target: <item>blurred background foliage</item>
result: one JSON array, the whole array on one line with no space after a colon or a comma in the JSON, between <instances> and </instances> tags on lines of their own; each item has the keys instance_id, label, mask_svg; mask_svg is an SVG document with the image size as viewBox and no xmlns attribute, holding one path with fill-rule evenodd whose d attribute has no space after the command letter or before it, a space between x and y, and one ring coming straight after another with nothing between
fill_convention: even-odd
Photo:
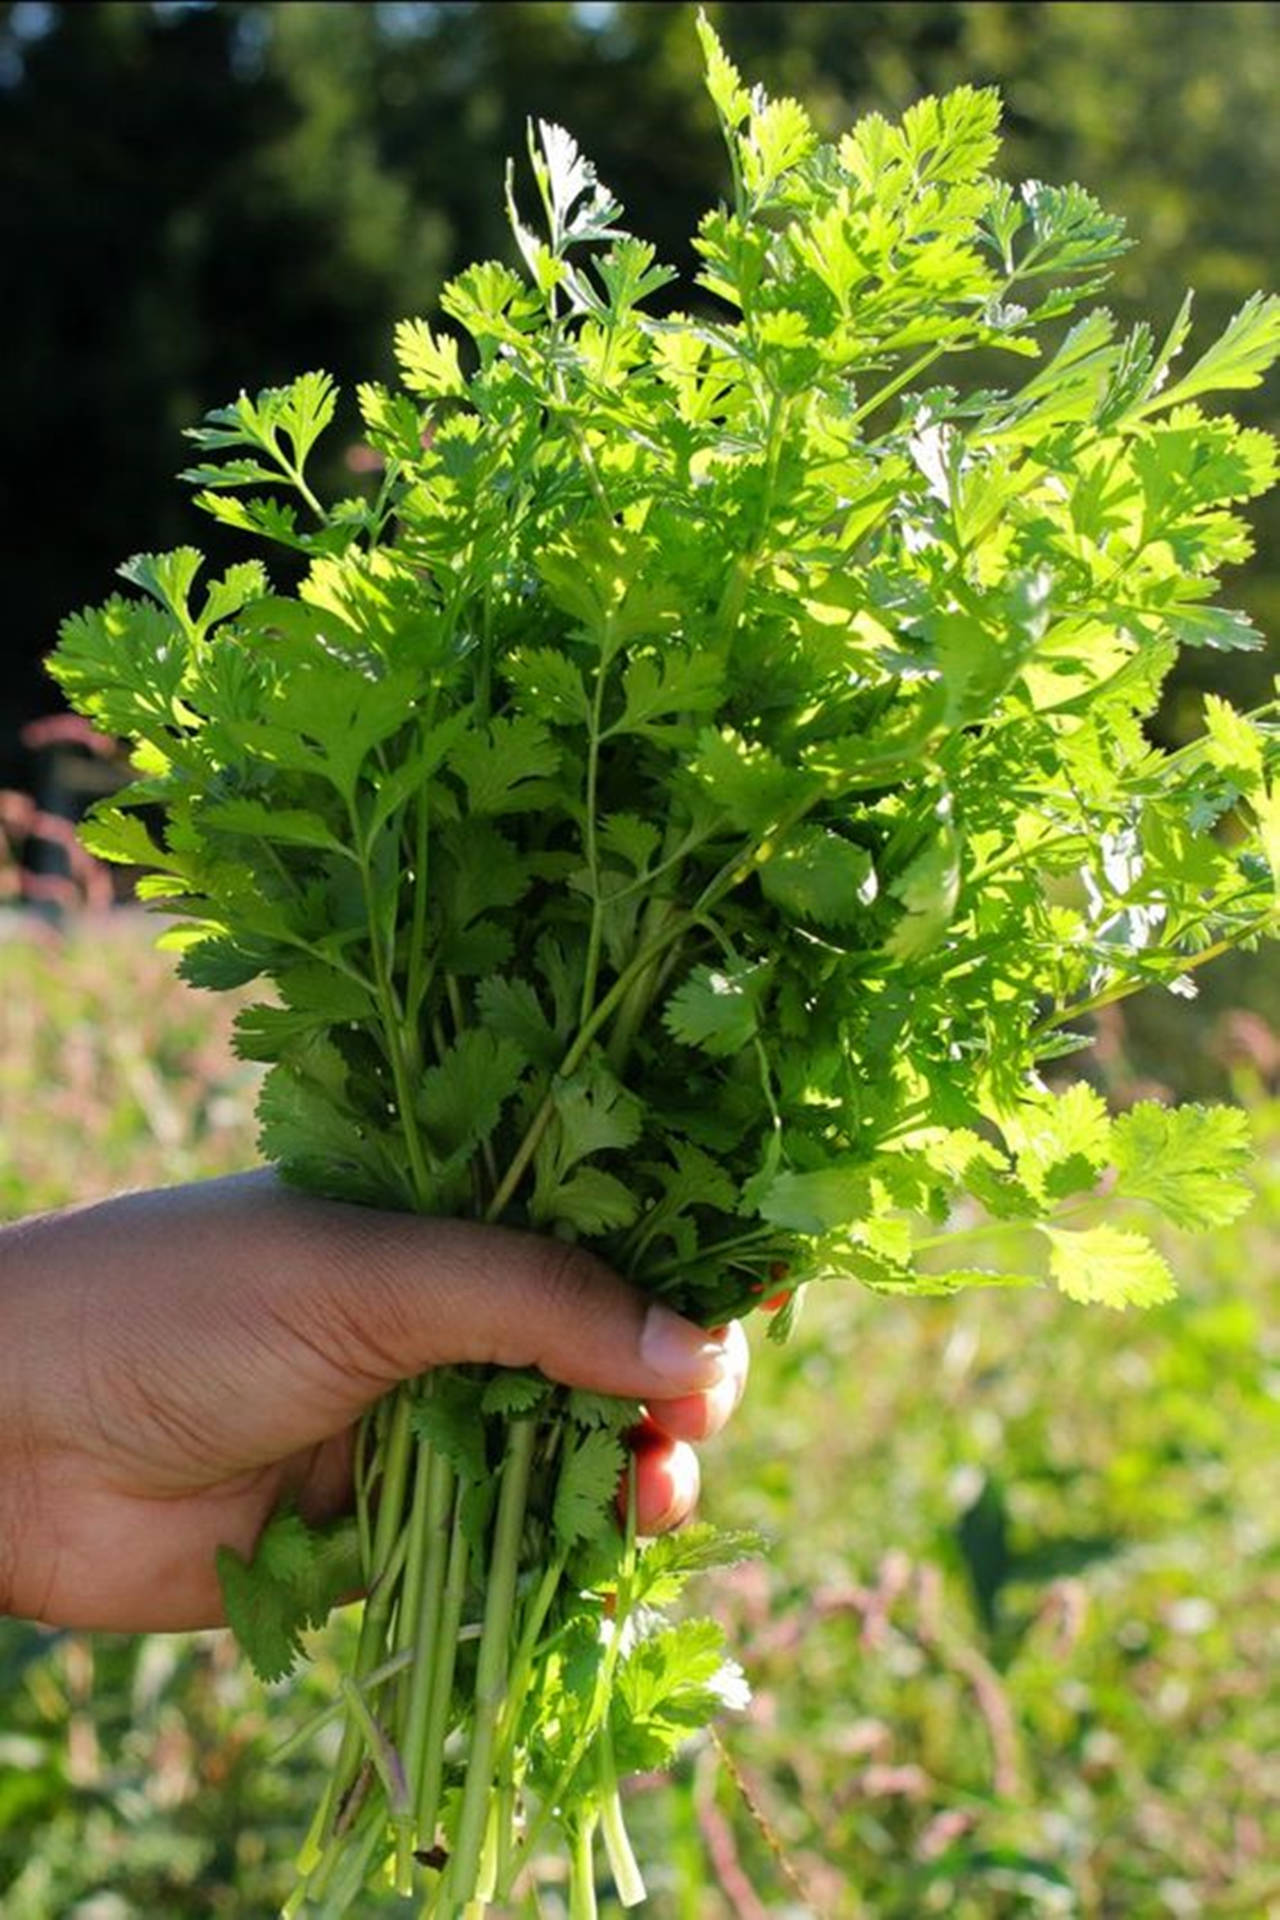
<instances>
[{"instance_id":1,"label":"blurred background foliage","mask_svg":"<svg viewBox=\"0 0 1280 1920\"><path fill-rule=\"evenodd\" d=\"M1280 1707L1275 1690L1280 1523L1268 1481L1280 1394L1274 1246L1280 1225L1280 987L1273 964L1246 956L1211 971L1198 1008L1158 998L1106 1016L1083 1068L1117 1099L1227 1092L1250 1100L1261 1140L1258 1209L1205 1248L1171 1247L1185 1297L1162 1313L1124 1322L1038 1296L910 1305L833 1295L817 1302L790 1349L761 1353L751 1407L710 1462L712 1517L764 1525L774 1553L703 1593L728 1622L758 1690L751 1714L690 1755L674 1785L640 1783L634 1821L654 1870L654 1920L913 1920L917 1917L1280 1915ZM179 429L238 392L324 365L345 385L389 371L391 322L433 307L441 282L471 258L507 252L500 179L532 113L567 122L662 255L689 273L688 236L724 181L687 4L80 4L0 3L0 360L5 376L0 545L5 621L0 742L0 884L8 848L58 866L58 826L32 804L95 783L91 748L39 721L57 706L40 664L63 612L104 594L121 557L186 540L226 553L172 477L185 460ZM802 97L826 129L962 81L1000 85L1010 177L1077 178L1128 220L1138 245L1119 265L1112 302L1123 319L1170 316L1189 285L1206 331L1276 275L1280 222L1280 5L1263 0L1064 4L1004 0L863 0L857 5L752 2L707 7L749 78ZM274 1742L329 1695L338 1621L297 1692L268 1701L217 1636L92 1641L0 1622L0 1909L7 1920L268 1916L315 1784L316 1750L273 1765ZM28 915L0 917L0 1217L136 1185L216 1173L252 1158L254 1080L226 1045L232 1009L181 989L130 914L92 915L56 933ZM1198 656L1173 684L1160 725L1170 740L1196 733L1205 685L1250 705L1269 691L1272 656ZM1269 632L1280 632L1280 500L1258 513L1259 557L1226 586ZM1243 416L1275 427L1276 387L1240 397ZM358 485L356 448L335 435L334 484ZM102 886L74 868L69 892L94 909Z\"/></svg>"}]
</instances>

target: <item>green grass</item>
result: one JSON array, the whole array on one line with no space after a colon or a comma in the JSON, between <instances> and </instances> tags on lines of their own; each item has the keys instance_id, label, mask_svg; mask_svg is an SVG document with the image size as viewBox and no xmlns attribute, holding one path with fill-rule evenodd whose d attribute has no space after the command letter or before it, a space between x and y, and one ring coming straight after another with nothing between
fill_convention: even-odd
<instances>
[{"instance_id":1,"label":"green grass","mask_svg":"<svg viewBox=\"0 0 1280 1920\"><path fill-rule=\"evenodd\" d=\"M703 1585L697 1602L723 1617L755 1690L754 1706L687 1754L673 1780L635 1783L630 1816L652 1888L652 1920L1074 1916L1280 1916L1279 1508L1274 1494L1280 1400L1276 1257L1280 1225L1280 1108L1256 1097L1259 1202L1245 1222L1204 1242L1169 1241L1182 1298L1156 1314L1120 1317L1035 1294L907 1304L834 1289L812 1300L789 1348L759 1344L749 1405L705 1457L709 1517L763 1529L770 1555ZM255 1684L223 1635L89 1639L0 1622L0 1906L6 1920L256 1920L273 1912L324 1761L314 1748L277 1765L272 1748L329 1697L349 1616L317 1637L318 1663L293 1690ZM229 1056L227 1005L182 990L133 917L56 940L0 943L0 1210L9 1215L119 1188L218 1172L251 1159L253 1076ZM541 1902L547 1918L564 1912L551 1882Z\"/></svg>"}]
</instances>

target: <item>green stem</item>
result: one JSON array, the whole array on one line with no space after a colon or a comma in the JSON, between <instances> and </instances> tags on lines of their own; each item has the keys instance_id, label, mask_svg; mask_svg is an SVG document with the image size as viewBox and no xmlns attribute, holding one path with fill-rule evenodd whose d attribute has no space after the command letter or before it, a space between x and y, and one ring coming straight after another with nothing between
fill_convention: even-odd
<instances>
[{"instance_id":1,"label":"green stem","mask_svg":"<svg viewBox=\"0 0 1280 1920\"><path fill-rule=\"evenodd\" d=\"M954 343L948 342L943 345L931 348L873 394L850 418L846 424L850 428L856 427L941 357L945 352L955 350Z\"/></svg>"},{"instance_id":2,"label":"green stem","mask_svg":"<svg viewBox=\"0 0 1280 1920\"><path fill-rule=\"evenodd\" d=\"M449 1728L458 1638L465 1598L470 1549L462 1524L462 1488L455 1489L446 1581L430 1677L425 1736L422 1744L418 1788L417 1826L420 1843L427 1847L434 1843L444 1776L444 1750Z\"/></svg>"},{"instance_id":3,"label":"green stem","mask_svg":"<svg viewBox=\"0 0 1280 1920\"><path fill-rule=\"evenodd\" d=\"M607 1047L607 1057L615 1073L621 1073L635 1038L651 1006L665 950L659 945L657 951L642 972L636 975L618 1009ZM676 910L669 899L655 899L650 902L642 924L641 937L646 946L653 947L657 941L665 922Z\"/></svg>"},{"instance_id":4,"label":"green stem","mask_svg":"<svg viewBox=\"0 0 1280 1920\"><path fill-rule=\"evenodd\" d=\"M330 1884L326 1887L322 1912L323 1920L336 1920L353 1906L363 1893L369 1873L380 1847L384 1842L384 1825L381 1811L375 1807L367 1814L363 1831L345 1837L334 1847L337 1857Z\"/></svg>"},{"instance_id":5,"label":"green stem","mask_svg":"<svg viewBox=\"0 0 1280 1920\"><path fill-rule=\"evenodd\" d=\"M1090 1206L1098 1196L1087 1195L1067 1206L1057 1209L1050 1220L1042 1221L1033 1217L1013 1220L988 1220L972 1226L918 1238L912 1244L912 1253L948 1247L973 1241L983 1241L990 1238L1031 1233L1075 1219Z\"/></svg>"},{"instance_id":6,"label":"green stem","mask_svg":"<svg viewBox=\"0 0 1280 1920\"><path fill-rule=\"evenodd\" d=\"M428 782L425 776L416 797L416 836L414 854L412 914L411 918L406 1012L412 1044L420 1052L419 1027L422 1000L426 986L429 847L429 827ZM424 745L434 723L437 689L433 686L422 724L421 737Z\"/></svg>"},{"instance_id":7,"label":"green stem","mask_svg":"<svg viewBox=\"0 0 1280 1920\"><path fill-rule=\"evenodd\" d=\"M514 1828L516 1785L514 1769L519 1722L546 1617L558 1591L566 1566L566 1556L562 1551L547 1566L538 1587L527 1606L520 1638L512 1659L505 1688L505 1700L498 1730L494 1772L498 1794L503 1810L499 1818L496 1886L499 1899L507 1900L520 1863L517 1859Z\"/></svg>"},{"instance_id":8,"label":"green stem","mask_svg":"<svg viewBox=\"0 0 1280 1920\"><path fill-rule=\"evenodd\" d=\"M404 1050L404 1017L396 996L390 967L380 934L373 883L367 854L362 851L360 862L361 882L374 971L376 995L388 1060L391 1068L400 1123L410 1164L415 1210L424 1213L431 1212L432 1181L414 1106L416 1084L407 1067ZM361 845L361 828L353 799L347 806L354 845Z\"/></svg>"},{"instance_id":9,"label":"green stem","mask_svg":"<svg viewBox=\"0 0 1280 1920\"><path fill-rule=\"evenodd\" d=\"M637 977L694 923L689 915L679 915L655 942L640 951L612 985L581 1029L557 1071L556 1079L564 1079L575 1071L598 1032L614 1014ZM519 1184L555 1111L554 1095L549 1090L532 1120L484 1216L487 1222L499 1219Z\"/></svg>"},{"instance_id":10,"label":"green stem","mask_svg":"<svg viewBox=\"0 0 1280 1920\"><path fill-rule=\"evenodd\" d=\"M313 1715L269 1752L269 1760L274 1767L299 1751L320 1729L344 1712L344 1700L333 1701ZM388 1660L365 1676L362 1685L366 1693L403 1671L410 1665L413 1657L412 1651L405 1651Z\"/></svg>"},{"instance_id":11,"label":"green stem","mask_svg":"<svg viewBox=\"0 0 1280 1920\"><path fill-rule=\"evenodd\" d=\"M660 948L640 973L636 975L619 1006L607 1046L608 1058L615 1071L620 1073L635 1036L653 1000L664 955ZM668 890L650 897L641 919L637 942L640 953L652 948L660 940L667 921L677 910ZM688 839L688 829L678 824L673 814L668 814L658 867L676 866L669 885L674 885L682 850Z\"/></svg>"},{"instance_id":12,"label":"green stem","mask_svg":"<svg viewBox=\"0 0 1280 1920\"><path fill-rule=\"evenodd\" d=\"M306 481L300 468L287 461L283 455L279 455L285 472L306 503L322 523L327 523L328 517L326 511Z\"/></svg>"},{"instance_id":13,"label":"green stem","mask_svg":"<svg viewBox=\"0 0 1280 1920\"><path fill-rule=\"evenodd\" d=\"M606 1697L600 1725L598 1743L603 1838L618 1897L624 1908L640 1905L646 1898L645 1883L630 1843L622 1813L617 1772ZM622 1620L629 1608L637 1561L637 1476L634 1465L628 1476L624 1552L618 1583L618 1613Z\"/></svg>"},{"instance_id":14,"label":"green stem","mask_svg":"<svg viewBox=\"0 0 1280 1920\"><path fill-rule=\"evenodd\" d=\"M637 1476L633 1470L627 1474L627 1506L624 1551L616 1585L614 1619L601 1629L609 1635L597 1673L592 1700L578 1737L550 1792L546 1795L520 1850L519 1866L531 1862L542 1835L559 1808L600 1727L605 1723L617 1666L621 1654L623 1633L630 1610L637 1558Z\"/></svg>"},{"instance_id":15,"label":"green stem","mask_svg":"<svg viewBox=\"0 0 1280 1920\"><path fill-rule=\"evenodd\" d=\"M440 1663L440 1645L445 1613L445 1592L451 1534L451 1521L456 1485L452 1466L440 1453L432 1451L427 1469L424 1518L425 1554L419 1607L410 1625L414 1638L414 1664L409 1688L402 1740L405 1763L413 1793L420 1797L427 1770L429 1717ZM419 1834L424 1847L433 1844L435 1807L424 1807L418 1798ZM421 1817L425 1813L430 1816L431 1830L422 1830Z\"/></svg>"},{"instance_id":16,"label":"green stem","mask_svg":"<svg viewBox=\"0 0 1280 1920\"><path fill-rule=\"evenodd\" d=\"M625 1909L639 1905L646 1899L646 1888L628 1836L622 1810L611 1736L607 1718L599 1734L598 1748L601 1801L601 1831L619 1901Z\"/></svg>"},{"instance_id":17,"label":"green stem","mask_svg":"<svg viewBox=\"0 0 1280 1920\"><path fill-rule=\"evenodd\" d=\"M343 1699L365 1739L369 1755L382 1783L392 1815L397 1817L407 1810L408 1799L401 1761L386 1734L374 1717L366 1702L360 1689L349 1676L343 1675L339 1681Z\"/></svg>"},{"instance_id":18,"label":"green stem","mask_svg":"<svg viewBox=\"0 0 1280 1920\"><path fill-rule=\"evenodd\" d=\"M499 1841L499 1826L504 1813L509 1814L506 1795L499 1790L492 1790L488 1797L481 1857L474 1890L474 1900L483 1909L493 1901L498 1875L500 1846Z\"/></svg>"},{"instance_id":19,"label":"green stem","mask_svg":"<svg viewBox=\"0 0 1280 1920\"><path fill-rule=\"evenodd\" d=\"M368 1442L374 1427L374 1410L370 1409L362 1416L357 1429L353 1466L353 1477L356 1502L357 1533L362 1577L367 1587L373 1576L372 1536L370 1518L368 1463Z\"/></svg>"},{"instance_id":20,"label":"green stem","mask_svg":"<svg viewBox=\"0 0 1280 1920\"><path fill-rule=\"evenodd\" d=\"M776 1243L779 1257L783 1257L792 1242L775 1227L767 1225L718 1242L711 1242L700 1248L698 1254L699 1265L710 1265L730 1254L738 1253L753 1247L762 1251L772 1243ZM645 1267L643 1275L644 1286L651 1287L657 1282L675 1275L686 1275L690 1270L689 1258L674 1258L655 1265ZM634 1271L634 1263L629 1263L629 1270Z\"/></svg>"},{"instance_id":21,"label":"green stem","mask_svg":"<svg viewBox=\"0 0 1280 1920\"><path fill-rule=\"evenodd\" d=\"M411 1439L410 1419L412 1398L409 1388L400 1388L394 1396L390 1425L385 1444L384 1465L373 1544L373 1578L363 1615L352 1672L355 1684L365 1683L382 1649L395 1588L394 1579L390 1577L398 1551L402 1551L402 1536ZM329 1836L343 1795L358 1771L361 1755L361 1729L350 1712L333 1772L334 1793L326 1826Z\"/></svg>"},{"instance_id":22,"label":"green stem","mask_svg":"<svg viewBox=\"0 0 1280 1920\"><path fill-rule=\"evenodd\" d=\"M486 1589L484 1623L477 1668L474 1713L463 1801L447 1878L451 1899L471 1899L478 1878L492 1783L492 1764L498 1722L504 1699L520 1549L537 1426L533 1419L515 1420L509 1427Z\"/></svg>"},{"instance_id":23,"label":"green stem","mask_svg":"<svg viewBox=\"0 0 1280 1920\"><path fill-rule=\"evenodd\" d=\"M608 629L607 624L601 646L601 658L596 677L590 725L586 782L584 851L591 888L592 908L580 1011L580 1024L585 1024L594 1001L602 937L603 913L600 885L596 819L599 759L604 692L609 656L607 651Z\"/></svg>"},{"instance_id":24,"label":"green stem","mask_svg":"<svg viewBox=\"0 0 1280 1920\"><path fill-rule=\"evenodd\" d=\"M507 1889L515 1871L517 1793L514 1780L508 1776L499 1781L496 1801L497 1819L497 1849L495 1863L494 1888L500 1898L507 1899Z\"/></svg>"},{"instance_id":25,"label":"green stem","mask_svg":"<svg viewBox=\"0 0 1280 1920\"><path fill-rule=\"evenodd\" d=\"M1061 1025L1129 997L1159 982L1149 977L1116 982L1083 1000L1058 1009L1042 1018L1031 1031L1029 1037L1032 1043ZM1179 972L1190 972L1231 951L1239 944L1239 935L1225 937L1193 955L1178 956ZM1269 922L1262 918L1252 931L1263 932Z\"/></svg>"},{"instance_id":26,"label":"green stem","mask_svg":"<svg viewBox=\"0 0 1280 1920\"><path fill-rule=\"evenodd\" d=\"M295 1868L298 1878L283 1911L282 1920L292 1920L305 1898L306 1881L319 1865L323 1856L325 1837L336 1798L335 1785L335 1774L330 1772L325 1789L305 1838L295 1860ZM344 1705L340 1699L325 1711L325 1719L344 1711Z\"/></svg>"},{"instance_id":27,"label":"green stem","mask_svg":"<svg viewBox=\"0 0 1280 1920\"><path fill-rule=\"evenodd\" d=\"M528 1684L538 1643L546 1617L560 1584L566 1564L566 1555L561 1551L547 1566L537 1589L528 1605L519 1642L512 1660L507 1688L507 1700L500 1731L502 1741L509 1747L514 1740L519 1708Z\"/></svg>"},{"instance_id":28,"label":"green stem","mask_svg":"<svg viewBox=\"0 0 1280 1920\"><path fill-rule=\"evenodd\" d=\"M413 1662L413 1672L399 1690L398 1743L407 1783L404 1800L396 1812L396 1885L401 1895L413 1892L412 1856L417 1783L420 1778L420 1750L424 1742L429 1683L439 1622L453 1477L450 1464L423 1441L419 1445L407 1567L397 1619L397 1642L403 1654Z\"/></svg>"},{"instance_id":29,"label":"green stem","mask_svg":"<svg viewBox=\"0 0 1280 1920\"><path fill-rule=\"evenodd\" d=\"M570 1870L569 1920L598 1920L592 1844L596 1822L595 1816L583 1814L573 1830Z\"/></svg>"},{"instance_id":30,"label":"green stem","mask_svg":"<svg viewBox=\"0 0 1280 1920\"><path fill-rule=\"evenodd\" d=\"M436 1456L425 1441L419 1441L414 1476L413 1502L410 1516L404 1578L396 1628L397 1652L405 1652L414 1646L421 1609L427 1552L428 1510L428 1488ZM425 1390L431 1391L431 1380L429 1375Z\"/></svg>"}]
</instances>

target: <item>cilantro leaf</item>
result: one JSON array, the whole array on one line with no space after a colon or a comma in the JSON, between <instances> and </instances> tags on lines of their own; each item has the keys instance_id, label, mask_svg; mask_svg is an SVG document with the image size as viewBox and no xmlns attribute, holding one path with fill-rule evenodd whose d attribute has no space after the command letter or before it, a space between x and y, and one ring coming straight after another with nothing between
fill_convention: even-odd
<instances>
[{"instance_id":1,"label":"cilantro leaf","mask_svg":"<svg viewBox=\"0 0 1280 1920\"><path fill-rule=\"evenodd\" d=\"M1086 1229L1066 1229L1043 1225L1041 1230L1049 1241L1051 1276L1064 1295L1081 1303L1097 1302L1120 1310L1130 1305L1151 1306L1172 1299L1175 1289L1169 1267L1148 1240L1139 1234L1104 1224Z\"/></svg>"},{"instance_id":2,"label":"cilantro leaf","mask_svg":"<svg viewBox=\"0 0 1280 1920\"><path fill-rule=\"evenodd\" d=\"M284 1507L270 1518L248 1562L233 1548L221 1546L216 1553L217 1573L228 1623L259 1678L270 1683L290 1674L301 1651L301 1633L322 1624L336 1601L359 1584L358 1551L354 1524L346 1521L324 1529L309 1527L292 1508Z\"/></svg>"},{"instance_id":3,"label":"cilantro leaf","mask_svg":"<svg viewBox=\"0 0 1280 1920\"><path fill-rule=\"evenodd\" d=\"M619 1434L636 1425L640 1417L639 1403L607 1395L598 1394L585 1389L572 1389L567 1398L567 1410L569 1417L582 1427L602 1427Z\"/></svg>"},{"instance_id":4,"label":"cilantro leaf","mask_svg":"<svg viewBox=\"0 0 1280 1920\"><path fill-rule=\"evenodd\" d=\"M704 1572L736 1565L762 1554L767 1548L763 1537L748 1530L723 1530L701 1521L660 1536L646 1543L636 1570L634 1596L636 1603L654 1607L666 1606L676 1599L689 1579Z\"/></svg>"},{"instance_id":5,"label":"cilantro leaf","mask_svg":"<svg viewBox=\"0 0 1280 1920\"><path fill-rule=\"evenodd\" d=\"M1280 296L1255 293L1240 308L1217 341L1210 346L1176 384L1161 395L1158 404L1172 408L1206 392L1255 388L1266 371L1280 355Z\"/></svg>"},{"instance_id":6,"label":"cilantro leaf","mask_svg":"<svg viewBox=\"0 0 1280 1920\"><path fill-rule=\"evenodd\" d=\"M1039 1202L1047 1204L1063 1199L1066 1195L1093 1187L1110 1156L1113 1128L1102 1097L1084 1082L1077 1082L1057 1097L1046 1096L1026 1101L1016 1119L1006 1120L1005 1131L1015 1148L1018 1179Z\"/></svg>"},{"instance_id":7,"label":"cilantro leaf","mask_svg":"<svg viewBox=\"0 0 1280 1920\"><path fill-rule=\"evenodd\" d=\"M473 816L494 816L537 807L551 790L544 781L557 770L560 755L543 724L529 716L495 719L484 732L470 731L462 737L449 756L449 765L460 775L466 787L470 811Z\"/></svg>"},{"instance_id":8,"label":"cilantro leaf","mask_svg":"<svg viewBox=\"0 0 1280 1920\"><path fill-rule=\"evenodd\" d=\"M852 924L875 897L876 882L870 853L829 829L806 827L795 830L760 867L760 883L765 896L789 917L838 928Z\"/></svg>"},{"instance_id":9,"label":"cilantro leaf","mask_svg":"<svg viewBox=\"0 0 1280 1920\"><path fill-rule=\"evenodd\" d=\"M611 1524L612 1505L623 1470L624 1452L619 1438L606 1427L598 1427L579 1432L566 1449L556 1485L551 1517L557 1537L566 1545L592 1538Z\"/></svg>"},{"instance_id":10,"label":"cilantro leaf","mask_svg":"<svg viewBox=\"0 0 1280 1920\"><path fill-rule=\"evenodd\" d=\"M539 1225L561 1224L570 1227L583 1236L602 1235L632 1224L640 1209L634 1193L621 1178L600 1168L584 1166L561 1181L545 1201L534 1200L533 1215Z\"/></svg>"},{"instance_id":11,"label":"cilantro leaf","mask_svg":"<svg viewBox=\"0 0 1280 1920\"><path fill-rule=\"evenodd\" d=\"M492 1131L504 1105L517 1090L526 1064L525 1056L513 1039L480 1029L465 1030L422 1077L415 1101L426 1138L440 1158L465 1156L474 1145Z\"/></svg>"},{"instance_id":12,"label":"cilantro leaf","mask_svg":"<svg viewBox=\"0 0 1280 1920\"><path fill-rule=\"evenodd\" d=\"M427 1390L415 1400L410 1414L414 1432L451 1463L458 1474L475 1483L487 1483L489 1476L484 1418L484 1402L487 1385L452 1369L437 1369L430 1375Z\"/></svg>"},{"instance_id":13,"label":"cilantro leaf","mask_svg":"<svg viewBox=\"0 0 1280 1920\"><path fill-rule=\"evenodd\" d=\"M496 1374L485 1387L480 1402L480 1410L484 1416L523 1414L542 1404L551 1392L549 1382L539 1374L505 1370Z\"/></svg>"},{"instance_id":14,"label":"cilantro leaf","mask_svg":"<svg viewBox=\"0 0 1280 1920\"><path fill-rule=\"evenodd\" d=\"M460 365L457 341L447 335L438 335L423 319L404 320L397 326L395 337L396 354L407 388L420 397L431 400L464 396L466 389Z\"/></svg>"},{"instance_id":15,"label":"cilantro leaf","mask_svg":"<svg viewBox=\"0 0 1280 1920\"><path fill-rule=\"evenodd\" d=\"M695 968L671 997L663 1013L664 1023L673 1036L687 1045L699 1047L713 1055L735 1055L750 1042L757 1029L762 994L770 971L765 965L744 966L728 964L721 968L704 965Z\"/></svg>"},{"instance_id":16,"label":"cilantro leaf","mask_svg":"<svg viewBox=\"0 0 1280 1920\"><path fill-rule=\"evenodd\" d=\"M667 1765L688 1739L727 1704L746 1705L740 1672L725 1660L723 1630L712 1620L690 1620L643 1638L619 1668L611 1714L611 1729L620 1768L642 1772Z\"/></svg>"},{"instance_id":17,"label":"cilantro leaf","mask_svg":"<svg viewBox=\"0 0 1280 1920\"><path fill-rule=\"evenodd\" d=\"M1176 1226L1200 1232L1227 1225L1249 1206L1252 1192L1242 1175L1253 1154L1248 1117L1239 1109L1193 1105L1171 1108L1144 1100L1116 1119L1112 1131L1117 1190L1125 1198L1150 1201Z\"/></svg>"}]
</instances>

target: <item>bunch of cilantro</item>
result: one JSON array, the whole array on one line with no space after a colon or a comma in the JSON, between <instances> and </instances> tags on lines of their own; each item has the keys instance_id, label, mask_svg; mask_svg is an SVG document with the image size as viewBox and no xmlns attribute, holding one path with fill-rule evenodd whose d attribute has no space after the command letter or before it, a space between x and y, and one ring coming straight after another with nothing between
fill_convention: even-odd
<instances>
[{"instance_id":1,"label":"bunch of cilantro","mask_svg":"<svg viewBox=\"0 0 1280 1920\"><path fill-rule=\"evenodd\" d=\"M1203 735L1176 753L1153 747L1142 725L1181 646L1256 647L1250 621L1215 604L1217 569L1250 551L1238 506L1275 479L1273 442L1202 408L1208 393L1252 387L1280 348L1280 300L1254 298L1182 372L1189 302L1161 342L1095 308L1067 324L1124 246L1121 226L1080 189L995 181L998 98L966 87L823 145L798 104L747 93L704 21L708 84L728 142L733 199L700 225L701 276L687 314L646 310L669 279L561 128L540 124L530 148L541 230L507 197L523 270L473 265L441 295L448 327L400 326L401 389L362 385L358 406L382 476L369 497L322 501L306 469L337 396L323 373L224 407L197 430L199 502L218 520L285 550L288 592L251 559L198 592L196 551L138 556L121 570L138 592L67 621L53 669L77 707L133 744L137 779L87 830L94 851L150 870L139 891L176 919L184 976L210 989L271 983L237 1023L241 1053L265 1064L261 1146L290 1182L350 1201L503 1222L586 1243L639 1286L711 1326L820 1274L902 1294L1041 1281L1115 1307L1167 1298L1172 1277L1148 1239L1098 1208L1102 1190L1208 1230L1244 1207L1245 1122L1234 1110L1140 1104L1115 1119L1086 1083L1051 1090L1040 1069L1083 1043L1072 1023L1143 985L1186 992L1206 959L1274 929L1280 846L1276 721L1206 699ZM554 1830L568 1851L573 1920L593 1913L597 1831L624 1903L644 1894L619 1813L618 1777L659 1765L740 1686L711 1624L660 1617L685 1575L742 1546L698 1530L644 1547L613 1516L630 1408L523 1375L457 1368L409 1384L367 1419L358 1452L356 1521L324 1538L282 1513L251 1564L222 1555L228 1616L261 1673L276 1677L353 1578L370 1596L339 1711L346 1729L288 1912L357 1911L367 1887L391 1884L443 1920L504 1899ZM979 391L958 383L972 353L1019 378Z\"/></svg>"}]
</instances>

